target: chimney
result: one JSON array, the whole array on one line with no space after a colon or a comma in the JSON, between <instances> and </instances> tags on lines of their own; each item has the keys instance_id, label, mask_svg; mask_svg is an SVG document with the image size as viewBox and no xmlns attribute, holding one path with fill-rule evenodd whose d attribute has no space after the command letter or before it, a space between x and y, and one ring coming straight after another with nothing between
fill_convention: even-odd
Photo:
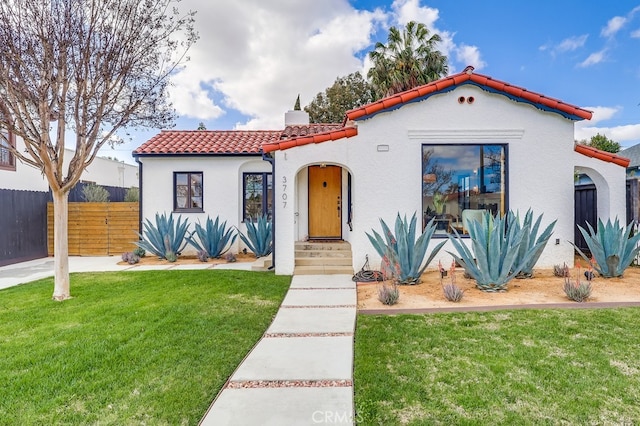
<instances>
[{"instance_id":1,"label":"chimney","mask_svg":"<svg viewBox=\"0 0 640 426\"><path fill-rule=\"evenodd\" d=\"M285 126L302 125L309 125L309 114L302 110L290 110L285 113Z\"/></svg>"}]
</instances>

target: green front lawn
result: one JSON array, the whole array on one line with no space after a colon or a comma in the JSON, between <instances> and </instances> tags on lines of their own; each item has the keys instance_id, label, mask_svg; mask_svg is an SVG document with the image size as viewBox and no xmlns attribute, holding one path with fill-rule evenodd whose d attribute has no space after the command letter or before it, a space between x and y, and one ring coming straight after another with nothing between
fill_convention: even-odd
<instances>
[{"instance_id":1,"label":"green front lawn","mask_svg":"<svg viewBox=\"0 0 640 426\"><path fill-rule=\"evenodd\" d=\"M53 281L48 279L0 291L0 424L196 424L233 371L270 324L289 285L290 278L266 273L209 271L161 271L82 274L72 275L71 288L73 299L60 303L51 301Z\"/></svg>"},{"instance_id":2,"label":"green front lawn","mask_svg":"<svg viewBox=\"0 0 640 426\"><path fill-rule=\"evenodd\" d=\"M377 316L359 315L356 334L355 357L355 392L357 419L362 425L423 425L442 424L447 425L636 424L640 419L640 308L604 310L532 310L426 315Z\"/></svg>"}]
</instances>

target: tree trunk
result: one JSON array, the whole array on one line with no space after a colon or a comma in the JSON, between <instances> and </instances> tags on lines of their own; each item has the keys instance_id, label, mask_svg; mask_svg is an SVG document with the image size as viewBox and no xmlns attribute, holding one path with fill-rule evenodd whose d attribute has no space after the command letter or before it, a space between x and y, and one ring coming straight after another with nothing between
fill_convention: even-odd
<instances>
[{"instance_id":1,"label":"tree trunk","mask_svg":"<svg viewBox=\"0 0 640 426\"><path fill-rule=\"evenodd\" d=\"M70 286L68 256L68 192L52 189L54 212L54 285L53 300L62 301L70 298Z\"/></svg>"}]
</instances>

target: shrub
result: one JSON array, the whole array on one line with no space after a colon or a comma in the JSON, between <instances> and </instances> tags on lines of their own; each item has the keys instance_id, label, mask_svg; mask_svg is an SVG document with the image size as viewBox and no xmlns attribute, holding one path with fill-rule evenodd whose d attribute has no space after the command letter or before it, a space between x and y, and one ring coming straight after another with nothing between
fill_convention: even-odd
<instances>
[{"instance_id":1,"label":"shrub","mask_svg":"<svg viewBox=\"0 0 640 426\"><path fill-rule=\"evenodd\" d=\"M416 284L420 282L420 277L430 262L446 242L446 240L437 245L427 258L426 263L424 260L431 238L435 230L433 218L427 225L421 236L416 240L417 217L414 213L409 224L405 215L403 220L398 212L395 225L395 236L384 221L380 218L384 238L373 229L373 235L365 233L377 252L383 258L383 262L388 261L397 284Z\"/></svg>"},{"instance_id":2,"label":"shrub","mask_svg":"<svg viewBox=\"0 0 640 426\"><path fill-rule=\"evenodd\" d=\"M443 285L443 293L445 298L449 301L454 302L458 302L462 300L464 294L464 290L463 290L455 284L451 283L452 284L447 284Z\"/></svg>"},{"instance_id":3,"label":"shrub","mask_svg":"<svg viewBox=\"0 0 640 426\"><path fill-rule=\"evenodd\" d=\"M87 202L109 202L109 192L103 187L94 183L90 183L85 185L82 189L82 193L83 199Z\"/></svg>"},{"instance_id":4,"label":"shrub","mask_svg":"<svg viewBox=\"0 0 640 426\"><path fill-rule=\"evenodd\" d=\"M263 215L257 218L257 225L251 220L246 221L247 233L246 237L242 232L238 231L241 239L249 248L257 258L269 255L272 251L272 223L268 220L266 215Z\"/></svg>"},{"instance_id":5,"label":"shrub","mask_svg":"<svg viewBox=\"0 0 640 426\"><path fill-rule=\"evenodd\" d=\"M219 223L219 217L216 217L215 222L208 216L204 228L198 222L195 226L195 231L190 235L185 238L198 252L203 251L211 258L220 258L224 253L228 251L231 245L235 242L237 235L232 228L226 229L226 222ZM199 239L192 238L195 234Z\"/></svg>"},{"instance_id":6,"label":"shrub","mask_svg":"<svg viewBox=\"0 0 640 426\"><path fill-rule=\"evenodd\" d=\"M378 288L378 300L385 305L395 305L398 301L400 295L398 287L395 283L391 285L384 284Z\"/></svg>"},{"instance_id":7,"label":"shrub","mask_svg":"<svg viewBox=\"0 0 640 426\"><path fill-rule=\"evenodd\" d=\"M125 193L124 200L126 202L139 202L139 188L135 187L132 187L127 189Z\"/></svg>"},{"instance_id":8,"label":"shrub","mask_svg":"<svg viewBox=\"0 0 640 426\"><path fill-rule=\"evenodd\" d=\"M564 284L563 289L567 297L571 300L578 302L584 302L590 297L592 289L590 280L585 283L581 282L580 279L579 270L575 281L573 281L568 277L564 277Z\"/></svg>"},{"instance_id":9,"label":"shrub","mask_svg":"<svg viewBox=\"0 0 640 426\"><path fill-rule=\"evenodd\" d=\"M130 264L136 264L139 262L140 258L138 255L133 252L126 252L121 255L122 260Z\"/></svg>"},{"instance_id":10,"label":"shrub","mask_svg":"<svg viewBox=\"0 0 640 426\"><path fill-rule=\"evenodd\" d=\"M580 226L578 227L583 236L588 247L595 260L596 265L573 243L576 250L587 262L591 262L595 270L602 276L607 278L622 276L623 272L633 261L640 250L638 243L640 240L640 233L631 236L632 228L632 224L622 227L617 217L613 223L609 218L606 225L598 218L597 231L587 222L588 232Z\"/></svg>"},{"instance_id":11,"label":"shrub","mask_svg":"<svg viewBox=\"0 0 640 426\"><path fill-rule=\"evenodd\" d=\"M204 250L198 250L197 255L198 259L202 262L207 262L209 258L209 257L208 253Z\"/></svg>"},{"instance_id":12,"label":"shrub","mask_svg":"<svg viewBox=\"0 0 640 426\"><path fill-rule=\"evenodd\" d=\"M516 225L517 220L512 212L502 217L498 215L494 217L490 212L485 212L481 221L470 221L469 226L472 250L468 249L454 229L455 237L448 236L458 254L450 253L458 264L462 266L467 274L476 280L476 285L480 290L490 292L505 291L508 283L526 267L536 255L540 245L544 245L542 240L538 242L524 251L524 255L519 252L526 235L530 232L527 228Z\"/></svg>"},{"instance_id":13,"label":"shrub","mask_svg":"<svg viewBox=\"0 0 640 426\"><path fill-rule=\"evenodd\" d=\"M167 217L164 213L162 215L156 214L155 219L155 225L147 218L144 223L144 237L140 234L141 241L135 243L136 245L153 254L171 261L169 256L177 258L187 244L185 238L188 228L188 218L183 223L180 215L175 223L171 214Z\"/></svg>"},{"instance_id":14,"label":"shrub","mask_svg":"<svg viewBox=\"0 0 640 426\"><path fill-rule=\"evenodd\" d=\"M553 270L554 276L559 277L569 277L569 274L570 275L568 266L567 266L565 262L562 266L557 264L553 266Z\"/></svg>"},{"instance_id":15,"label":"shrub","mask_svg":"<svg viewBox=\"0 0 640 426\"><path fill-rule=\"evenodd\" d=\"M146 253L145 249L144 249L141 247L136 247L133 251L133 253L140 257L140 258L145 257Z\"/></svg>"}]
</instances>

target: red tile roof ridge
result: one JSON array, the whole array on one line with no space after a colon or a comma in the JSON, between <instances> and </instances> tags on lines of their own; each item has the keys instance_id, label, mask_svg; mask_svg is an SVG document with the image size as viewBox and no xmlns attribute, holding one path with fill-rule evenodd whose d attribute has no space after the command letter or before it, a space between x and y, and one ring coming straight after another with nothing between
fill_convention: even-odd
<instances>
[{"instance_id":1,"label":"red tile roof ridge","mask_svg":"<svg viewBox=\"0 0 640 426\"><path fill-rule=\"evenodd\" d=\"M134 151L133 155L166 154L205 154L260 155L262 143L280 139L281 130L163 130L144 143Z\"/></svg>"},{"instance_id":2,"label":"red tile roof ridge","mask_svg":"<svg viewBox=\"0 0 640 426\"><path fill-rule=\"evenodd\" d=\"M609 152L605 151L589 146L582 144L575 143L574 147L574 151L581 154L589 157L598 159L606 162L610 162L619 165L623 167L628 167L630 163L630 159L621 156L614 153Z\"/></svg>"},{"instance_id":3,"label":"red tile roof ridge","mask_svg":"<svg viewBox=\"0 0 640 426\"><path fill-rule=\"evenodd\" d=\"M357 126L353 125L349 125L323 132L285 139L278 141L263 143L262 148L263 152L267 153L278 150L285 150L296 146L300 146L315 143L319 143L341 139L346 137L347 138L357 135Z\"/></svg>"},{"instance_id":4,"label":"red tile roof ridge","mask_svg":"<svg viewBox=\"0 0 640 426\"><path fill-rule=\"evenodd\" d=\"M518 98L531 103L538 107L542 107L557 111L568 118L576 120L585 119L591 119L593 112L529 90L493 78L489 76L474 73L474 67L468 66L463 71L415 88L407 90L346 112L347 119L353 120L362 119L380 112L398 107L404 104L456 86L470 82L482 87L503 93L514 98Z\"/></svg>"}]
</instances>

